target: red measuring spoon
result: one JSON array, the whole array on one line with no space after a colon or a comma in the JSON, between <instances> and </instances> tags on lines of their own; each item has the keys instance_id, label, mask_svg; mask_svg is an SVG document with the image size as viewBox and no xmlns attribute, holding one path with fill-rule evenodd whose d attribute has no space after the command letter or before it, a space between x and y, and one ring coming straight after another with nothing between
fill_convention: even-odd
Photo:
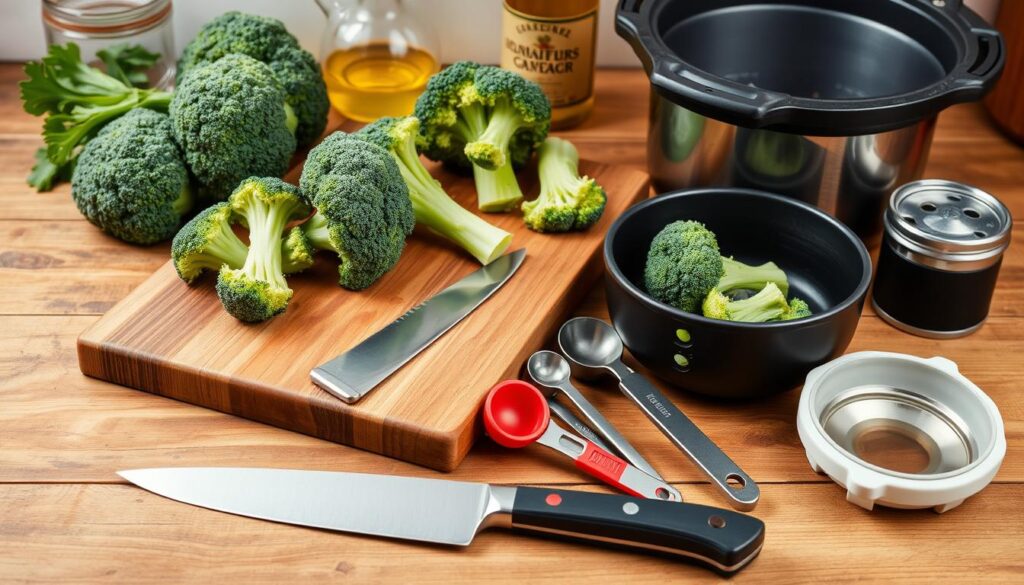
<instances>
[{"instance_id":1,"label":"red measuring spoon","mask_svg":"<svg viewBox=\"0 0 1024 585\"><path fill-rule=\"evenodd\" d=\"M566 431L551 421L549 407L543 394L531 384L518 380L506 380L494 386L487 395L483 408L483 417L485 428L489 436L502 446L512 448L521 448L536 442L555 450L573 459L577 467L591 475L631 495L639 497L672 501L682 501L682 497L675 488L647 474L618 457L601 448L592 442Z\"/></svg>"}]
</instances>

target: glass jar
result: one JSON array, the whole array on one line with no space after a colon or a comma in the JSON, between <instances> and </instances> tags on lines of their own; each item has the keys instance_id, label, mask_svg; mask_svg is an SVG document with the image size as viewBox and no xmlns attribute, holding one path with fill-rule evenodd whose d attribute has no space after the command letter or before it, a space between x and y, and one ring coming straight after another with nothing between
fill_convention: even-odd
<instances>
[{"instance_id":1,"label":"glass jar","mask_svg":"<svg viewBox=\"0 0 1024 585\"><path fill-rule=\"evenodd\" d=\"M401 116L411 114L416 100L431 76L439 70L440 45L437 36L426 19L415 17L401 0L316 0L329 22L322 40L321 57L324 77L332 105L346 117L359 121L368 122L383 116Z\"/></svg>"},{"instance_id":2,"label":"glass jar","mask_svg":"<svg viewBox=\"0 0 1024 585\"><path fill-rule=\"evenodd\" d=\"M175 71L175 52L171 17L172 9L172 0L43 0L43 20L47 44L63 44L74 42L79 46L83 61L96 64L96 52L112 45L124 43L141 46L161 56L147 74L152 87L169 89L174 85Z\"/></svg>"}]
</instances>

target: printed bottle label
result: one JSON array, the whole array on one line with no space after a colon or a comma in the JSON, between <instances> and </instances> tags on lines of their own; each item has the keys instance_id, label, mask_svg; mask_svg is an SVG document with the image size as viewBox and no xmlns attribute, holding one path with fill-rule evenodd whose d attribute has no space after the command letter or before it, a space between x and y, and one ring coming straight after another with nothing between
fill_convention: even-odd
<instances>
[{"instance_id":1,"label":"printed bottle label","mask_svg":"<svg viewBox=\"0 0 1024 585\"><path fill-rule=\"evenodd\" d=\"M563 107L585 101L592 95L597 11L593 10L570 18L544 18L526 15L506 5L503 18L502 37L501 66L539 84L549 99L553 107Z\"/></svg>"}]
</instances>

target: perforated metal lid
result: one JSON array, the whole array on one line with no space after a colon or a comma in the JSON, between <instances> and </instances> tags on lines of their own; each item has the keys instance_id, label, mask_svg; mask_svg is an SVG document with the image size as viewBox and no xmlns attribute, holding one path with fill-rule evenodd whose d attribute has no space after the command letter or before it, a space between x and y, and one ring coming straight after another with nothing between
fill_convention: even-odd
<instances>
[{"instance_id":1,"label":"perforated metal lid","mask_svg":"<svg viewBox=\"0 0 1024 585\"><path fill-rule=\"evenodd\" d=\"M913 260L934 266L953 270L976 269L995 262L1010 243L1012 220L1008 209L997 199L987 192L958 182L942 180L923 180L906 184L893 193L885 217L885 226L888 233L899 247L897 251Z\"/></svg>"}]
</instances>

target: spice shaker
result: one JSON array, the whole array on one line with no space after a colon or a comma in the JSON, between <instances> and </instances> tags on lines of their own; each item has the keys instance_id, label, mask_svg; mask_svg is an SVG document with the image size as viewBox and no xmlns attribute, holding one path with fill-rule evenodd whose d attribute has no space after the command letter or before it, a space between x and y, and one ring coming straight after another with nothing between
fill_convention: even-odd
<instances>
[{"instance_id":1,"label":"spice shaker","mask_svg":"<svg viewBox=\"0 0 1024 585\"><path fill-rule=\"evenodd\" d=\"M980 328L987 316L1004 252L1010 243L1012 219L1007 208L995 197L979 189L958 182L942 180L924 180L905 184L893 193L884 217L884 239L879 253L872 302L878 315L897 328L912 334L934 338L952 338L967 335Z\"/></svg>"}]
</instances>

